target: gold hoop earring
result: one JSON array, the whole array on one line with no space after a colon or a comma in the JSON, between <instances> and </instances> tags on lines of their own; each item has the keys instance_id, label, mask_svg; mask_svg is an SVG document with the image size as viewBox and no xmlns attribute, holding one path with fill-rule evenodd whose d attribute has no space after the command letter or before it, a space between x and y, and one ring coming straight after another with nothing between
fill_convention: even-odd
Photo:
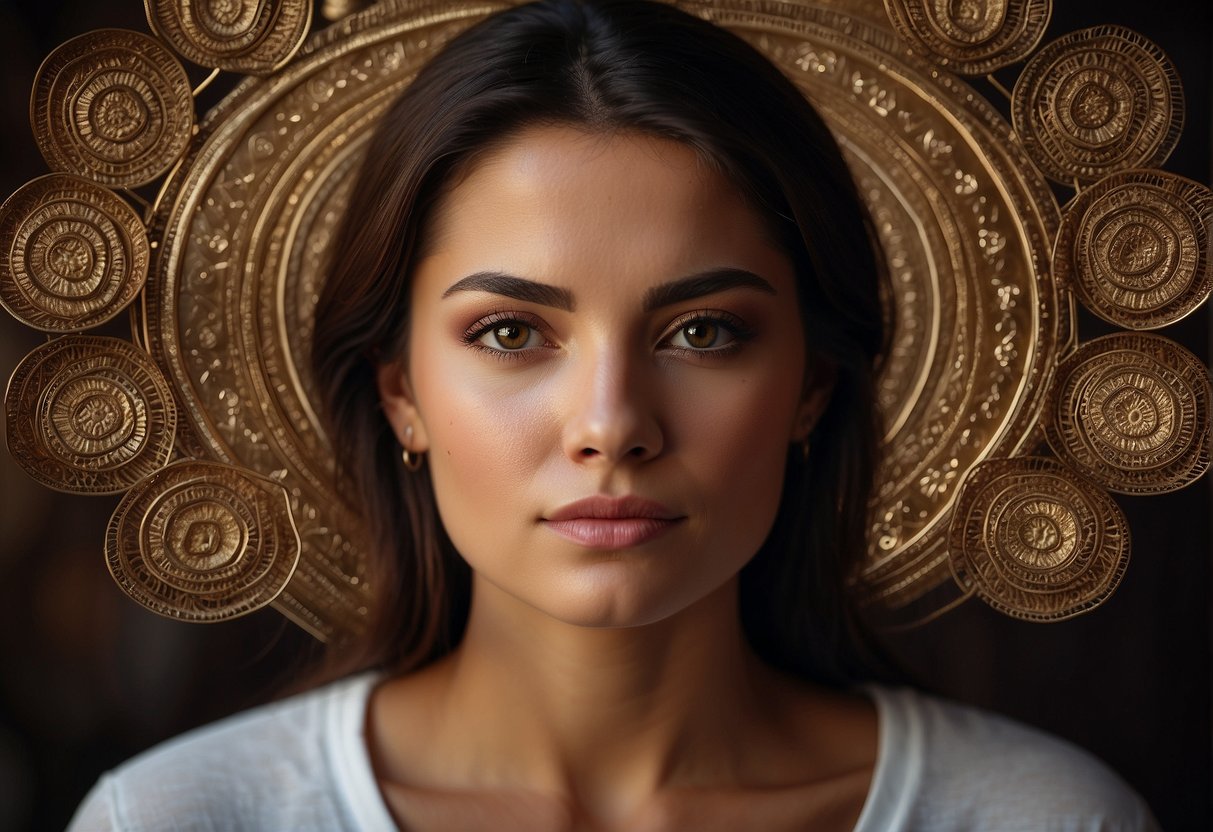
<instances>
[{"instance_id":1,"label":"gold hoop earring","mask_svg":"<svg viewBox=\"0 0 1213 832\"><path fill-rule=\"evenodd\" d=\"M405 435L404 446L401 454L403 463L409 471L416 472L422 467L424 454L423 452L414 453L409 451L408 446L412 441L414 430L412 425L408 425L405 430Z\"/></svg>"}]
</instances>

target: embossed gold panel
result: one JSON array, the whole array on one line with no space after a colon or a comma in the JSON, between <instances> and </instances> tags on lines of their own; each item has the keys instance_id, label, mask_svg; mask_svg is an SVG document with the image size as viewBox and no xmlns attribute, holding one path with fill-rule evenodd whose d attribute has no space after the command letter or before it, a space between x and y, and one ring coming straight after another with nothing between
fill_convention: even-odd
<instances>
[{"instance_id":1,"label":"embossed gold panel","mask_svg":"<svg viewBox=\"0 0 1213 832\"><path fill-rule=\"evenodd\" d=\"M915 595L947 578L946 527L960 475L983 457L1011 454L1024 444L1041 412L1050 369L1070 335L1070 301L1053 286L1046 266L1058 215L1048 187L1010 140L1009 126L959 81L933 76L927 65L889 58L899 50L887 28L825 8L742 2L686 5L756 42L814 100L838 135L875 215L892 267L897 339L881 383L889 449L870 556L859 579L875 597L893 601ZM357 525L332 513L328 446L312 408L305 346L324 257L364 143L378 116L435 49L495 6L478 4L434 14L400 2L381 4L346 22L341 38L323 32L270 84L246 83L204 122L205 140L172 183L156 224L165 241L153 270L146 323L151 348L178 386L187 419L206 455L270 473L289 490L305 552L299 570L279 602L295 619L319 633L357 626L362 586Z\"/></svg>"}]
</instances>

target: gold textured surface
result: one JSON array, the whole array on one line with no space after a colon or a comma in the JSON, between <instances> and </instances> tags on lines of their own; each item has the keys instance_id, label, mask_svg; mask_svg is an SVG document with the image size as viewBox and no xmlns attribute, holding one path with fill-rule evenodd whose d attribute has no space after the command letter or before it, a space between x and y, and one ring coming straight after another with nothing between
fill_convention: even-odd
<instances>
[{"instance_id":1,"label":"gold textured surface","mask_svg":"<svg viewBox=\"0 0 1213 832\"><path fill-rule=\"evenodd\" d=\"M52 52L37 71L31 101L31 122L40 151L53 170L76 174L104 185L126 187L140 186L164 174L188 147L194 123L194 111L190 83L183 67L159 41L138 32L105 28L72 38Z\"/></svg>"},{"instance_id":2,"label":"gold textured surface","mask_svg":"<svg viewBox=\"0 0 1213 832\"><path fill-rule=\"evenodd\" d=\"M988 460L970 471L951 528L951 568L956 581L964 591L974 593L996 609L1013 617L1036 621L1055 621L1073 617L1099 604L1115 590L1128 566L1129 534L1126 519L1111 497L1055 460L1040 457Z\"/></svg>"},{"instance_id":3,"label":"gold textured surface","mask_svg":"<svg viewBox=\"0 0 1213 832\"><path fill-rule=\"evenodd\" d=\"M150 28L185 58L199 65L248 74L264 75L272 72L288 61L301 45L311 22L312 3L294 0L144 0Z\"/></svg>"},{"instance_id":4,"label":"gold textured surface","mask_svg":"<svg viewBox=\"0 0 1213 832\"><path fill-rule=\"evenodd\" d=\"M1094 181L1113 172L1162 164L1173 150L1181 132L1184 113L1182 86L1172 63L1159 46L1137 33L1119 26L1097 26L1071 33L1046 45L1029 60L1013 89L1012 121L1028 153L1046 175L1065 184Z\"/></svg>"},{"instance_id":5,"label":"gold textured surface","mask_svg":"<svg viewBox=\"0 0 1213 832\"><path fill-rule=\"evenodd\" d=\"M184 461L163 468L142 481L123 497L110 521L106 541L106 561L113 578L128 595L149 610L173 619L210 623L237 617L270 604L288 583L297 565L300 548L285 490L272 480L214 462Z\"/></svg>"},{"instance_id":6,"label":"gold textured surface","mask_svg":"<svg viewBox=\"0 0 1213 832\"><path fill-rule=\"evenodd\" d=\"M0 305L28 326L50 332L62 333L82 330L104 323L130 304L143 289L149 266L149 244L146 231L137 213L125 201L104 188L77 177L53 173L28 182L0 206Z\"/></svg>"},{"instance_id":7,"label":"gold textured surface","mask_svg":"<svg viewBox=\"0 0 1213 832\"><path fill-rule=\"evenodd\" d=\"M1070 301L1050 282L1046 265L1058 216L1049 189L1011 142L1007 124L968 88L916 64L892 62L893 34L870 22L821 8L755 2L686 6L749 37L799 83L834 128L874 212L894 270L892 309L897 310L897 339L879 388L891 454L882 473L881 510L873 519L874 543L859 580L885 601L914 595L948 578L945 533L958 478L974 463L991 454L1011 454L1026 441L1044 406L1045 380L1069 336ZM348 626L363 587L357 524L332 512L329 448L312 407L306 359L311 313L324 257L362 148L379 115L436 48L492 7L469 6L431 15L405 3L384 3L333 28L268 84L246 83L206 121L206 140L172 183L156 226L165 240L150 283L148 330L151 348L179 388L185 415L210 456L268 473L289 489L304 545L304 560L283 602L299 601L293 615L320 631Z\"/></svg>"},{"instance_id":8,"label":"gold textured surface","mask_svg":"<svg viewBox=\"0 0 1213 832\"><path fill-rule=\"evenodd\" d=\"M1118 333L1090 341L1061 364L1052 405L1053 416L1047 426L1049 443L1059 457L1110 490L1128 494L1156 494L1182 488L1203 474L1209 468L1212 436L1210 431L1209 407L1212 394L1208 370L1192 353L1165 337L1147 333Z\"/></svg>"},{"instance_id":9,"label":"gold textured surface","mask_svg":"<svg viewBox=\"0 0 1213 832\"><path fill-rule=\"evenodd\" d=\"M5 394L8 448L19 465L38 481L54 489L81 494L106 494L124 491L168 462L173 446L176 412L168 383L148 355L124 340L97 336L68 335L34 349L15 369Z\"/></svg>"},{"instance_id":10,"label":"gold textured surface","mask_svg":"<svg viewBox=\"0 0 1213 832\"><path fill-rule=\"evenodd\" d=\"M1153 329L1169 325L1191 313L1208 299L1213 282L1208 262L1209 225L1213 220L1213 192L1197 182L1162 171L1129 171L1108 177L1081 192L1065 209L1054 253L1054 270L1059 282L1073 285L1085 306L1107 321L1131 329Z\"/></svg>"},{"instance_id":11,"label":"gold textured surface","mask_svg":"<svg viewBox=\"0 0 1213 832\"><path fill-rule=\"evenodd\" d=\"M884 0L886 12L897 34L916 53L960 74L981 75L1024 59L1037 46L1047 27L1051 14L1052 0Z\"/></svg>"}]
</instances>

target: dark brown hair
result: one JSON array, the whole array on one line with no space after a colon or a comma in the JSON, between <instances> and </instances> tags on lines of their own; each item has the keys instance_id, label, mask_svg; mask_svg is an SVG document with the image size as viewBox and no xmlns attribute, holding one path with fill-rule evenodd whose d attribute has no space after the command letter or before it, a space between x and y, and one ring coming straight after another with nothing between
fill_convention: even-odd
<instances>
[{"instance_id":1,"label":"dark brown hair","mask_svg":"<svg viewBox=\"0 0 1213 832\"><path fill-rule=\"evenodd\" d=\"M631 131L682 141L734 182L761 214L795 266L808 351L814 361L832 363L837 375L829 406L813 431L811 462L790 454L778 515L766 542L740 575L743 625L754 650L770 664L805 678L833 684L874 676L872 660L845 585L865 547L867 506L879 446L873 372L886 343L878 285L881 270L869 221L831 133L795 87L757 51L731 33L664 4L629 0L543 0L496 14L456 38L430 62L384 116L372 139L333 250L332 264L317 307L312 362L345 490L365 521L375 599L366 639L343 649L342 670L374 666L404 673L451 651L463 633L470 601L470 572L441 527L427 470L407 472L378 401L375 372L379 356L401 357L407 341L410 276L432 207L475 159L524 127L538 123L573 125L589 131Z\"/></svg>"}]
</instances>

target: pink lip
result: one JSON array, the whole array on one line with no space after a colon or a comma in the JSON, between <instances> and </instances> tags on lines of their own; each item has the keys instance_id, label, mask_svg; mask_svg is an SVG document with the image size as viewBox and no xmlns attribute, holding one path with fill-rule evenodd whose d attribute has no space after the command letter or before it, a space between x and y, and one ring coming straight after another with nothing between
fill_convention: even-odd
<instances>
[{"instance_id":1,"label":"pink lip","mask_svg":"<svg viewBox=\"0 0 1213 832\"><path fill-rule=\"evenodd\" d=\"M563 506L544 519L545 525L557 534L589 548L602 549L618 549L639 545L658 536L671 528L683 518L661 504L634 496L618 498L595 496Z\"/></svg>"}]
</instances>

